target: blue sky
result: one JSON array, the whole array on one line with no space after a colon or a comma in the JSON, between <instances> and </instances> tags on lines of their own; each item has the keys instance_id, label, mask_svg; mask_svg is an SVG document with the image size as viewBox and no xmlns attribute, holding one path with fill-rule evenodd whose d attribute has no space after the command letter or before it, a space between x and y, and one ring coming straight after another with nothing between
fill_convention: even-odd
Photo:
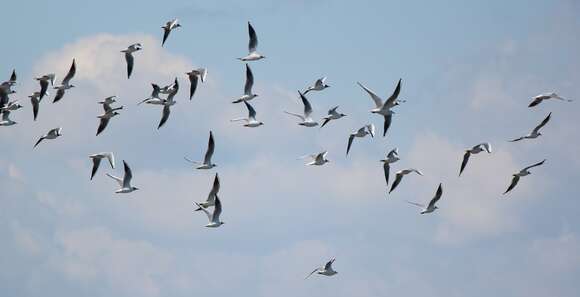
<instances>
[{"instance_id":1,"label":"blue sky","mask_svg":"<svg viewBox=\"0 0 580 297\"><path fill-rule=\"evenodd\" d=\"M0 47L0 78L16 68L20 80L13 97L26 107L10 115L19 124L0 129L0 235L4 239L0 255L0 290L11 296L186 296L207 294L249 296L402 296L489 296L577 296L580 273L580 241L578 191L580 143L575 123L580 109L579 1L438 1L264 1L197 3L176 0L170 3L101 1L79 5L76 1L3 3L4 46ZM391 92L399 78L403 78L402 98L408 101L399 107L387 137L357 139L348 158L344 157L348 134L369 122L381 127L381 119L369 113L373 103L355 83L359 80L382 96ZM256 81L254 91L261 95L252 102L265 126L250 130L228 120L246 115L244 107L228 103L242 93L245 67L236 58L246 54L248 19L256 28L265 60L251 63ZM57 105L43 100L38 121L33 122L27 95L38 89L33 77L52 71L62 78L74 57L78 64L75 86ZM336 104L348 116L321 129L300 127L281 111L301 109L296 91L325 75L332 88L309 95L317 119ZM91 182L89 154L110 150L133 167L135 185L142 190L123 196L115 194L116 184L103 174L122 172L103 166ZM168 123L157 131L160 109L135 104L150 94L150 83L169 84L176 75L183 85ZM205 199L216 171L221 175L224 226L214 230L204 228L205 216L193 212L192 200ZM420 168L426 176L410 176L387 198L379 160L393 147L398 147L401 159L392 169ZM101 111L97 101L114 94L125 108L101 136L94 137ZM202 158L210 128L216 135L215 171L194 171L181 157ZM428 201L441 181L445 189L438 212L423 217L403 200ZM200 86L193 101L187 100L185 72L200 66L209 68L208 81ZM513 172L545 158L549 161L523 180L508 197L501 196ZM495 152L473 157L461 178L456 176L464 149L489 140ZM528 132L550 111L554 116L538 140L513 144L506 140ZM135 54L136 64L132 79L126 80L122 50L134 42L143 42L144 50ZM336 277L303 280L305 275L330 257L336 257ZM320 168L305 167L297 157L326 149L332 162ZM533 95L554 91L576 102L546 102L531 110L527 106ZM176 16L184 26L172 33L164 48L160 48L161 24ZM31 148L38 137L54 127L63 126L63 137Z\"/></svg>"}]
</instances>

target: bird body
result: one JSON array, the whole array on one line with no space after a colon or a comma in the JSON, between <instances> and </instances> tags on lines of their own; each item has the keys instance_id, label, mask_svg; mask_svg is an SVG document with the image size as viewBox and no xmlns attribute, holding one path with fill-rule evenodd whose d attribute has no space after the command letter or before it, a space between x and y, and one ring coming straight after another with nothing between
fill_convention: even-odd
<instances>
[{"instance_id":1,"label":"bird body","mask_svg":"<svg viewBox=\"0 0 580 297\"><path fill-rule=\"evenodd\" d=\"M252 89L254 82L254 77L252 72L251 69L247 63L246 64L246 80L244 88L244 95L241 96L237 99L232 102L233 103L238 103L251 100L258 96L259 95L252 93Z\"/></svg>"},{"instance_id":2,"label":"bird body","mask_svg":"<svg viewBox=\"0 0 580 297\"><path fill-rule=\"evenodd\" d=\"M125 54L125 58L127 66L127 78L129 79L132 73L134 66L134 58L133 53L142 49L142 45L140 43L136 43L131 45L126 49L121 51Z\"/></svg>"},{"instance_id":3,"label":"bird body","mask_svg":"<svg viewBox=\"0 0 580 297\"><path fill-rule=\"evenodd\" d=\"M336 106L328 110L328 115L322 118L323 122L321 126L321 128L325 126L330 121L339 119L347 115L342 113L337 112L337 108L340 106Z\"/></svg>"},{"instance_id":4,"label":"bird body","mask_svg":"<svg viewBox=\"0 0 580 297\"><path fill-rule=\"evenodd\" d=\"M316 80L314 84L315 85L310 86L304 91L304 95L311 91L321 91L329 87L331 87L325 83L326 79L326 77L322 77L322 78Z\"/></svg>"},{"instance_id":5,"label":"bird body","mask_svg":"<svg viewBox=\"0 0 580 297\"><path fill-rule=\"evenodd\" d=\"M162 42L162 47L163 47L172 30L182 26L179 23L178 19L174 19L170 21L167 21L165 25L160 28L164 29L164 34Z\"/></svg>"},{"instance_id":6,"label":"bird body","mask_svg":"<svg viewBox=\"0 0 580 297\"><path fill-rule=\"evenodd\" d=\"M479 144L474 146L470 149L465 150L465 152L462 161L459 173L460 177L465 168L471 155L473 154L477 154L484 151L488 153L492 153L491 145L488 143L481 143Z\"/></svg>"}]
</instances>

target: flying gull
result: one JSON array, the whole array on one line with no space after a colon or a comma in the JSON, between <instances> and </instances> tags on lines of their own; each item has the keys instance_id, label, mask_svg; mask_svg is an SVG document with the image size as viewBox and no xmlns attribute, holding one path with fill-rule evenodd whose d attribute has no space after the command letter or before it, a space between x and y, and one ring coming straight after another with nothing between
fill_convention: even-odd
<instances>
[{"instance_id":1,"label":"flying gull","mask_svg":"<svg viewBox=\"0 0 580 297\"><path fill-rule=\"evenodd\" d=\"M53 73L49 73L51 74L47 74L40 77L35 78L39 83L41 88L40 93L39 102L45 95L49 94L47 93L49 82L51 86L54 86L55 74Z\"/></svg>"},{"instance_id":2,"label":"flying gull","mask_svg":"<svg viewBox=\"0 0 580 297\"><path fill-rule=\"evenodd\" d=\"M543 134L539 132L540 129L548 123L551 117L551 111L546 118L537 126L532 130L532 132L527 135L511 140L509 141L512 142L516 142L525 139L534 139L542 135Z\"/></svg>"},{"instance_id":3,"label":"flying gull","mask_svg":"<svg viewBox=\"0 0 580 297\"><path fill-rule=\"evenodd\" d=\"M214 179L212 187L207 197L206 201L197 203L198 202L194 202L199 206L195 211L199 211L201 210L215 205L215 198L216 196L219 192L220 186L220 182L219 178L218 173L216 173Z\"/></svg>"},{"instance_id":4,"label":"flying gull","mask_svg":"<svg viewBox=\"0 0 580 297\"><path fill-rule=\"evenodd\" d=\"M368 88L358 81L357 84L367 92L373 100L375 104L375 108L369 112L377 114L384 116L383 137L385 136L390 126L392 121L392 117L394 113L391 109L396 106L402 101L396 99L399 95L401 87L401 80L400 78L392 95L385 101Z\"/></svg>"},{"instance_id":5,"label":"flying gull","mask_svg":"<svg viewBox=\"0 0 580 297\"><path fill-rule=\"evenodd\" d=\"M161 119L158 125L158 129L163 126L168 119L170 114L170 107L176 103L175 99L174 98L177 93L179 89L179 85L176 77L173 86L172 91L168 96L163 102L162 118Z\"/></svg>"},{"instance_id":6,"label":"flying gull","mask_svg":"<svg viewBox=\"0 0 580 297\"><path fill-rule=\"evenodd\" d=\"M253 128L254 127L258 127L264 124L262 123L264 122L258 121L256 119L256 112L254 108L246 101L244 101L245 105L248 110L248 117L246 118L239 118L230 120L231 122L244 121L246 121L245 122L244 126Z\"/></svg>"},{"instance_id":7,"label":"flying gull","mask_svg":"<svg viewBox=\"0 0 580 297\"><path fill-rule=\"evenodd\" d=\"M120 178L112 175L108 173L106 175L111 178L117 181L119 184L121 188L115 191L115 193L130 193L138 189L137 187L131 186L132 173L130 168L127 163L123 160L124 170L124 175L123 179Z\"/></svg>"},{"instance_id":8,"label":"flying gull","mask_svg":"<svg viewBox=\"0 0 580 297\"><path fill-rule=\"evenodd\" d=\"M340 106L336 106L328 110L328 115L324 117L323 118L323 122L321 126L321 128L323 127L332 120L336 120L346 116L345 114L337 112L337 108Z\"/></svg>"},{"instance_id":9,"label":"flying gull","mask_svg":"<svg viewBox=\"0 0 580 297\"><path fill-rule=\"evenodd\" d=\"M363 138L367 135L371 135L371 137L374 137L375 131L375 127L373 124L369 124L364 126L360 128L355 132L350 134L347 147L346 156L349 152L352 144L355 137Z\"/></svg>"},{"instance_id":10,"label":"flying gull","mask_svg":"<svg viewBox=\"0 0 580 297\"><path fill-rule=\"evenodd\" d=\"M321 275L328 276L332 276L338 273L332 268L332 264L334 263L335 259L336 258L333 258L329 261L322 267L317 268L307 275L306 279L308 278L315 273Z\"/></svg>"},{"instance_id":11,"label":"flying gull","mask_svg":"<svg viewBox=\"0 0 580 297\"><path fill-rule=\"evenodd\" d=\"M207 150L204 157L204 161L203 162L193 161L185 157L183 158L187 161L194 164L198 164L199 166L195 168L197 169L210 169L218 165L212 163L211 159L213 155L215 147L215 144L213 134L211 130L210 132Z\"/></svg>"},{"instance_id":12,"label":"flying gull","mask_svg":"<svg viewBox=\"0 0 580 297\"><path fill-rule=\"evenodd\" d=\"M207 69L203 68L198 68L186 73L188 76L190 83L190 99L191 101L193 97L197 88L198 82L200 79L202 83L206 81L205 80L207 75Z\"/></svg>"},{"instance_id":13,"label":"flying gull","mask_svg":"<svg viewBox=\"0 0 580 297\"><path fill-rule=\"evenodd\" d=\"M173 19L173 20L166 22L166 24L160 28L164 29L164 34L162 42L162 46L163 48L164 44L169 36L171 31L176 28L180 27L182 26L178 23L178 19Z\"/></svg>"},{"instance_id":14,"label":"flying gull","mask_svg":"<svg viewBox=\"0 0 580 297\"><path fill-rule=\"evenodd\" d=\"M74 58L71 66L67 74L63 80L62 79L61 85L53 87L57 90L57 91L56 95L53 101L53 103L60 101L63 97L65 93L65 91L71 88L75 87L76 86L70 84L70 80L73 78L76 72L76 62Z\"/></svg>"},{"instance_id":15,"label":"flying gull","mask_svg":"<svg viewBox=\"0 0 580 297\"><path fill-rule=\"evenodd\" d=\"M243 101L248 101L258 96L257 94L252 93L252 89L254 81L254 77L252 72L248 64L246 62L246 80L244 88L244 95L243 95L231 103L239 103Z\"/></svg>"},{"instance_id":16,"label":"flying gull","mask_svg":"<svg viewBox=\"0 0 580 297\"><path fill-rule=\"evenodd\" d=\"M257 52L258 40L256 33L253 27L249 21L248 23L249 41L248 48L249 54L246 56L238 59L242 61L254 61L259 60L264 58L266 57L262 55Z\"/></svg>"},{"instance_id":17,"label":"flying gull","mask_svg":"<svg viewBox=\"0 0 580 297\"><path fill-rule=\"evenodd\" d=\"M408 201L407 202L412 205L422 208L422 210L419 214L425 214L434 212L438 208L435 204L439 201L443 193L442 186L441 182L438 187L434 197L432 198L427 207L425 207L425 205L419 203Z\"/></svg>"},{"instance_id":18,"label":"flying gull","mask_svg":"<svg viewBox=\"0 0 580 297\"><path fill-rule=\"evenodd\" d=\"M543 165L546 160L547 159L542 160L542 161L524 168L525 169L522 169L518 172L512 175L513 177L511 182L507 190L503 193L504 195L511 191L518 183L521 177L523 177L531 174L532 173L528 170L530 169L538 166Z\"/></svg>"},{"instance_id":19,"label":"flying gull","mask_svg":"<svg viewBox=\"0 0 580 297\"><path fill-rule=\"evenodd\" d=\"M58 128L51 129L48 133L40 137L38 141L35 143L34 148L42 141L45 139L55 139L58 137L62 136L61 132L62 128L58 127Z\"/></svg>"},{"instance_id":20,"label":"flying gull","mask_svg":"<svg viewBox=\"0 0 580 297\"><path fill-rule=\"evenodd\" d=\"M220 217L222 210L222 205L220 200L217 194L216 193L214 200L214 206L213 213L210 214L210 212L197 203L196 204L201 210L202 211L208 216L209 222L205 227L214 228L220 227L220 226L224 224L224 222L220 221L219 215Z\"/></svg>"},{"instance_id":21,"label":"flying gull","mask_svg":"<svg viewBox=\"0 0 580 297\"><path fill-rule=\"evenodd\" d=\"M390 168L390 164L394 163L400 160L398 153L398 150L396 147L387 154L387 158L379 161L383 163L384 177L385 175L386 184L388 187L389 180Z\"/></svg>"},{"instance_id":22,"label":"flying gull","mask_svg":"<svg viewBox=\"0 0 580 297\"><path fill-rule=\"evenodd\" d=\"M97 136L106 128L108 124L110 119L120 114L116 111L123 109L123 106L118 107L114 108L111 108L110 104L105 101L103 103L99 103L103 105L104 112L105 113L96 117L100 119L100 123L97 130L96 135Z\"/></svg>"},{"instance_id":23,"label":"flying gull","mask_svg":"<svg viewBox=\"0 0 580 297\"><path fill-rule=\"evenodd\" d=\"M304 92L303 94L306 95L308 92L313 91L321 91L325 89L326 88L331 87L325 83L327 77L323 77L321 78L316 80L313 86L309 86Z\"/></svg>"},{"instance_id":24,"label":"flying gull","mask_svg":"<svg viewBox=\"0 0 580 297\"><path fill-rule=\"evenodd\" d=\"M299 123L297 124L303 126L308 127L313 127L318 125L319 124L310 117L312 113L312 107L310 103L304 95L299 91L298 92L299 94L301 99L304 106L304 114L302 115L285 111L284 112L290 115L297 117L303 121Z\"/></svg>"},{"instance_id":25,"label":"flying gull","mask_svg":"<svg viewBox=\"0 0 580 297\"><path fill-rule=\"evenodd\" d=\"M140 43L136 43L131 45L126 49L121 51L121 52L125 53L125 58L127 66L127 78L129 79L132 73L134 66L134 60L133 53L142 49L142 45Z\"/></svg>"},{"instance_id":26,"label":"flying gull","mask_svg":"<svg viewBox=\"0 0 580 297\"><path fill-rule=\"evenodd\" d=\"M309 158L311 159L311 162L305 164L305 165L316 166L321 166L331 161L326 158L327 152L328 151L324 151L316 154L307 155L302 157L300 157L300 159Z\"/></svg>"},{"instance_id":27,"label":"flying gull","mask_svg":"<svg viewBox=\"0 0 580 297\"><path fill-rule=\"evenodd\" d=\"M390 193L397 187L402 180L403 176L414 172L415 173L422 176L423 174L422 172L416 169L410 168L411 169L406 169L396 172L395 180L394 181L389 192Z\"/></svg>"},{"instance_id":28,"label":"flying gull","mask_svg":"<svg viewBox=\"0 0 580 297\"><path fill-rule=\"evenodd\" d=\"M101 160L105 158L108 160L111 167L113 170L115 167L115 158L113 153L111 152L101 152L103 153L99 153L91 155L89 157L92 161L93 164L91 174L90 180L92 180L96 173L99 167Z\"/></svg>"},{"instance_id":29,"label":"flying gull","mask_svg":"<svg viewBox=\"0 0 580 297\"><path fill-rule=\"evenodd\" d=\"M533 107L537 105L538 105L545 100L552 99L557 99L563 101L572 102L573 100L563 98L554 92L550 93L546 93L538 95L532 98L534 100L527 106L529 107Z\"/></svg>"}]
</instances>

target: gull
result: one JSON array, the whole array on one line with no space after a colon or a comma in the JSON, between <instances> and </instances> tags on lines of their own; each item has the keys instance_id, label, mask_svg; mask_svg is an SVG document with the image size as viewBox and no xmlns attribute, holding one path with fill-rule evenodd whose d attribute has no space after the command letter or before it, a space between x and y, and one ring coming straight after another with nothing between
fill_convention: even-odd
<instances>
[{"instance_id":1,"label":"gull","mask_svg":"<svg viewBox=\"0 0 580 297\"><path fill-rule=\"evenodd\" d=\"M542 135L539 131L541 128L547 124L551 117L551 111L546 118L537 126L532 130L532 132L527 135L511 140L509 141L512 142L516 142L525 139L534 139Z\"/></svg>"},{"instance_id":2,"label":"gull","mask_svg":"<svg viewBox=\"0 0 580 297\"><path fill-rule=\"evenodd\" d=\"M153 83L151 83L153 90L150 96L150 97L147 98L138 103L138 105L142 104L143 103L154 104L159 105L163 105L163 98L162 100L159 96L160 92L160 88L157 84Z\"/></svg>"},{"instance_id":3,"label":"gull","mask_svg":"<svg viewBox=\"0 0 580 297\"><path fill-rule=\"evenodd\" d=\"M328 110L328 115L324 117L323 118L323 122L321 126L321 128L325 126L326 124L332 120L336 120L346 116L345 114L337 112L337 108L340 106L336 106Z\"/></svg>"},{"instance_id":4,"label":"gull","mask_svg":"<svg viewBox=\"0 0 580 297\"><path fill-rule=\"evenodd\" d=\"M243 101L253 100L252 99L258 96L257 94L253 94L252 91L254 80L253 74L248 64L246 62L246 80L244 88L244 95L243 95L231 103L239 103Z\"/></svg>"},{"instance_id":5,"label":"gull","mask_svg":"<svg viewBox=\"0 0 580 297\"><path fill-rule=\"evenodd\" d=\"M160 87L159 93L162 94L170 94L174 92L176 87L178 88L179 87L177 82L177 78L176 78L173 83L172 83L161 88Z\"/></svg>"},{"instance_id":6,"label":"gull","mask_svg":"<svg viewBox=\"0 0 580 297\"><path fill-rule=\"evenodd\" d=\"M197 203L198 202L194 202L199 206L195 211L199 211L201 210L215 205L215 198L219 191L220 187L220 183L218 173L216 173L214 179L212 188L209 193L207 197L206 201Z\"/></svg>"},{"instance_id":7,"label":"gull","mask_svg":"<svg viewBox=\"0 0 580 297\"><path fill-rule=\"evenodd\" d=\"M215 147L214 139L212 131L210 131L210 133L207 150L204 157L204 161L203 162L193 161L185 157L183 158L187 161L194 164L198 164L201 165L195 168L197 169L210 169L218 165L212 163L211 159L213 155Z\"/></svg>"},{"instance_id":8,"label":"gull","mask_svg":"<svg viewBox=\"0 0 580 297\"><path fill-rule=\"evenodd\" d=\"M169 36L171 31L176 28L180 27L182 26L178 23L178 19L173 19L173 20L166 22L165 26L160 27L164 29L164 34L162 42L162 46L163 48L164 44Z\"/></svg>"},{"instance_id":9,"label":"gull","mask_svg":"<svg viewBox=\"0 0 580 297\"><path fill-rule=\"evenodd\" d=\"M224 224L224 222L220 221L219 217L221 214L222 210L222 206L221 202L219 198L216 193L214 200L214 208L213 213L210 214L206 209L196 202L196 205L208 216L209 222L205 227L214 228L220 227L220 226Z\"/></svg>"},{"instance_id":10,"label":"gull","mask_svg":"<svg viewBox=\"0 0 580 297\"><path fill-rule=\"evenodd\" d=\"M70 81L74 76L76 72L76 63L74 58L71 66L67 74L63 80L62 79L61 85L53 87L57 90L57 91L56 95L53 101L53 103L57 102L62 99L65 93L65 91L71 88L75 87L76 86L70 84Z\"/></svg>"},{"instance_id":11,"label":"gull","mask_svg":"<svg viewBox=\"0 0 580 297\"><path fill-rule=\"evenodd\" d=\"M91 155L89 157L92 161L93 165L90 180L92 180L98 169L100 164L101 160L105 158L108 160L110 165L112 169L115 169L115 158L113 153L111 152L101 152L103 153L99 153Z\"/></svg>"},{"instance_id":12,"label":"gull","mask_svg":"<svg viewBox=\"0 0 580 297\"><path fill-rule=\"evenodd\" d=\"M373 136L374 138L375 130L375 126L373 124L367 125L366 125L360 128L349 136L346 154L347 156L349 152L353 141L355 137L363 138L364 137L370 134L372 138Z\"/></svg>"},{"instance_id":13,"label":"gull","mask_svg":"<svg viewBox=\"0 0 580 297\"><path fill-rule=\"evenodd\" d=\"M35 92L28 96L30 99L32 106L34 121L36 121L38 114L39 110L40 98L41 93L39 92Z\"/></svg>"},{"instance_id":14,"label":"gull","mask_svg":"<svg viewBox=\"0 0 580 297\"><path fill-rule=\"evenodd\" d=\"M16 74L15 69L14 69L8 81L5 81L0 84L0 88L4 89L7 93L11 94L16 92L11 89L12 86L16 85L16 81L17 77Z\"/></svg>"},{"instance_id":15,"label":"gull","mask_svg":"<svg viewBox=\"0 0 580 297\"><path fill-rule=\"evenodd\" d=\"M399 161L400 159L398 155L398 150L396 147L387 154L387 158L379 161L383 163L383 166L384 174L387 186L389 182L390 164Z\"/></svg>"},{"instance_id":16,"label":"gull","mask_svg":"<svg viewBox=\"0 0 580 297\"><path fill-rule=\"evenodd\" d=\"M465 150L465 154L464 154L459 173L460 177L465 168L471 155L473 154L477 154L481 152L486 151L487 153L491 153L492 151L491 145L488 143L481 143L475 146L474 146L470 149Z\"/></svg>"},{"instance_id":17,"label":"gull","mask_svg":"<svg viewBox=\"0 0 580 297\"><path fill-rule=\"evenodd\" d=\"M162 117L158 125L158 129L163 126L168 119L170 114L170 107L177 103L175 102L174 97L177 93L179 89L179 85L177 79L176 77L172 88L172 92L168 95L167 99L163 100L163 104Z\"/></svg>"},{"instance_id":18,"label":"gull","mask_svg":"<svg viewBox=\"0 0 580 297\"><path fill-rule=\"evenodd\" d=\"M62 136L61 132L62 128L60 127L52 129L48 132L48 133L40 137L38 141L35 143L34 148L42 141L45 139L55 139L58 137Z\"/></svg>"},{"instance_id":19,"label":"gull","mask_svg":"<svg viewBox=\"0 0 580 297\"><path fill-rule=\"evenodd\" d=\"M310 116L312 112L312 107L308 100L307 99L299 90L298 92L299 94L301 99L304 106L304 115L300 115L298 114L285 111L284 112L290 115L296 116L303 121L297 124L303 126L308 127L313 127L318 125L319 124L310 117Z\"/></svg>"},{"instance_id":20,"label":"gull","mask_svg":"<svg viewBox=\"0 0 580 297\"><path fill-rule=\"evenodd\" d=\"M305 164L305 165L316 166L321 166L325 164L326 163L330 162L330 160L326 159L327 151L324 151L317 154L313 154L304 156L299 159L307 158L311 158L313 160L310 162Z\"/></svg>"},{"instance_id":21,"label":"gull","mask_svg":"<svg viewBox=\"0 0 580 297\"><path fill-rule=\"evenodd\" d=\"M417 206L423 209L420 213L421 214L425 214L434 212L438 208L435 204L439 201L443 193L442 186L441 182L438 187L434 197L432 198L427 207L426 207L422 204L409 201L407 201L409 204Z\"/></svg>"},{"instance_id":22,"label":"gull","mask_svg":"<svg viewBox=\"0 0 580 297\"><path fill-rule=\"evenodd\" d=\"M127 66L127 75L128 79L129 79L133 70L134 64L134 60L133 53L142 49L142 45L140 43L136 43L131 45L126 49L121 51L121 52L125 53L125 58Z\"/></svg>"},{"instance_id":23,"label":"gull","mask_svg":"<svg viewBox=\"0 0 580 297\"><path fill-rule=\"evenodd\" d=\"M20 101L11 101L13 102L8 102L4 107L0 108L0 110L5 111L15 111L23 107L19 102Z\"/></svg>"},{"instance_id":24,"label":"gull","mask_svg":"<svg viewBox=\"0 0 580 297\"><path fill-rule=\"evenodd\" d=\"M108 97L107 97L102 101L97 102L100 104L109 104L109 105L114 103L116 102L115 98L118 96L110 96Z\"/></svg>"},{"instance_id":25,"label":"gull","mask_svg":"<svg viewBox=\"0 0 580 297\"><path fill-rule=\"evenodd\" d=\"M130 168L127 163L123 160L124 170L124 175L123 179L120 178L112 175L108 173L106 175L111 178L117 181L119 184L121 188L115 191L115 193L130 193L138 189L137 187L131 186L132 173Z\"/></svg>"},{"instance_id":26,"label":"gull","mask_svg":"<svg viewBox=\"0 0 580 297\"><path fill-rule=\"evenodd\" d=\"M55 85L54 84L55 76L54 72L49 74L47 74L40 77L34 78L40 83L40 87L41 87L39 100L41 100L47 93L49 81L51 86Z\"/></svg>"},{"instance_id":27,"label":"gull","mask_svg":"<svg viewBox=\"0 0 580 297\"><path fill-rule=\"evenodd\" d=\"M0 121L0 126L11 126L16 124L18 123L14 121L9 118L9 116L11 112L7 110L3 110L5 111L0 111L0 113L2 116L1 120Z\"/></svg>"},{"instance_id":28,"label":"gull","mask_svg":"<svg viewBox=\"0 0 580 297\"><path fill-rule=\"evenodd\" d=\"M325 264L324 267L321 267L317 268L310 273L305 279L309 278L311 275L315 273L326 276L332 276L338 273L334 270L333 270L332 266L333 262L334 264L335 258L333 258Z\"/></svg>"},{"instance_id":29,"label":"gull","mask_svg":"<svg viewBox=\"0 0 580 297\"><path fill-rule=\"evenodd\" d=\"M511 191L518 183L521 177L526 176L531 174L532 173L528 170L530 169L538 166L543 165L546 160L547 159L542 160L542 161L524 168L525 169L522 169L518 172L512 175L513 177L511 182L507 190L503 193L504 195Z\"/></svg>"},{"instance_id":30,"label":"gull","mask_svg":"<svg viewBox=\"0 0 580 297\"><path fill-rule=\"evenodd\" d=\"M246 118L240 118L229 120L232 122L240 121L244 121L247 122L243 125L246 127L251 127L249 128L258 127L264 124L262 123L264 122L258 121L256 119L256 112L254 108L246 101L243 102L246 106L248 110L248 117Z\"/></svg>"},{"instance_id":31,"label":"gull","mask_svg":"<svg viewBox=\"0 0 580 297\"><path fill-rule=\"evenodd\" d=\"M190 99L191 101L197 88L198 82L198 80L201 80L202 84L205 80L207 75L207 69L203 68L197 68L199 69L194 69L189 72L186 73L188 76L190 83Z\"/></svg>"},{"instance_id":32,"label":"gull","mask_svg":"<svg viewBox=\"0 0 580 297\"><path fill-rule=\"evenodd\" d=\"M258 44L258 39L255 31L252 25L248 21L249 40L248 49L249 53L246 57L238 58L238 60L245 61L252 61L259 60L264 58L266 57L260 54L256 51Z\"/></svg>"},{"instance_id":33,"label":"gull","mask_svg":"<svg viewBox=\"0 0 580 297\"><path fill-rule=\"evenodd\" d=\"M563 101L572 102L573 100L568 99L564 99L554 92L550 93L546 93L538 95L532 98L534 100L527 106L529 107L533 107L540 104L542 101L550 99L557 99Z\"/></svg>"},{"instance_id":34,"label":"gull","mask_svg":"<svg viewBox=\"0 0 580 297\"><path fill-rule=\"evenodd\" d=\"M369 112L379 114L384 117L384 122L383 137L385 136L391 124L392 120L392 115L395 113L390 109L396 106L402 101L397 99L400 92L401 86L401 80L400 78L393 93L387 100L383 102L383 100L371 90L358 81L357 84L367 92L371 97L375 103L376 107Z\"/></svg>"},{"instance_id":35,"label":"gull","mask_svg":"<svg viewBox=\"0 0 580 297\"><path fill-rule=\"evenodd\" d=\"M327 77L323 77L321 78L316 80L313 86L309 86L305 91L304 94L306 94L311 91L321 91L325 89L326 88L330 87L329 85L325 84Z\"/></svg>"},{"instance_id":36,"label":"gull","mask_svg":"<svg viewBox=\"0 0 580 297\"><path fill-rule=\"evenodd\" d=\"M416 169L410 168L411 169L407 169L401 170L397 172L396 173L395 179L389 192L390 193L397 187L402 180L403 176L404 176L413 172L417 173L419 175L423 176L423 173L420 171Z\"/></svg>"},{"instance_id":37,"label":"gull","mask_svg":"<svg viewBox=\"0 0 580 297\"><path fill-rule=\"evenodd\" d=\"M97 136L106 128L108 124L110 119L120 114L116 111L123 109L123 106L122 106L115 108L111 108L109 104L105 102L100 104L104 105L103 106L105 113L97 117L100 118L100 123L97 130L96 136Z\"/></svg>"}]
</instances>

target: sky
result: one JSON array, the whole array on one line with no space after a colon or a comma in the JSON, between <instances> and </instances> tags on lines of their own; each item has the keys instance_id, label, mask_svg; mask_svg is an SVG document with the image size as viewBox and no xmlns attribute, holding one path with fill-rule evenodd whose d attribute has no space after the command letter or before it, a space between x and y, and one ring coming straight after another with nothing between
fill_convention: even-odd
<instances>
[{"instance_id":1,"label":"sky","mask_svg":"<svg viewBox=\"0 0 580 297\"><path fill-rule=\"evenodd\" d=\"M576 129L580 102L580 1L327 1L127 1L55 2L11 1L2 4L3 45L0 49L0 80L6 80L15 67L19 80L13 97L25 106L10 115L19 124L0 128L0 237L0 291L9 296L190 296L194 295L247 296L578 296L580 272L579 168L580 135ZM387 137L356 139L348 157L344 157L348 135L369 122L382 128L382 118L368 112L374 104L356 82L362 82L383 97L391 93L400 77L402 81L401 100ZM243 93L245 64L235 59L247 53L247 20L253 23L260 41L258 50L268 58L250 64L255 77L253 105L265 125L251 130L229 120L247 115L244 106L228 103ZM318 119L336 104L347 116L322 128L303 128L282 111L301 111L297 92L324 75L331 88L308 95ZM78 65L73 87L57 105L44 98L35 123L27 96L39 88L33 78L53 71L62 79L74 57ZM122 175L122 165L113 170L103 163L96 177L90 182L91 162L87 155L110 150L131 166L138 191L123 195L114 193L118 185L104 173ZM168 122L157 131L161 108L136 104L151 93L150 83L169 84L176 76L182 85ZM193 201L205 200L216 172L220 175L224 225L217 229L204 228L208 218L194 211ZM391 169L418 168L425 176L407 176L395 191L387 196L380 160L395 146L401 158ZM101 107L96 102L114 94L124 108L100 136L95 136ZM210 129L216 137L215 168L207 171L194 170L182 157L202 159ZM441 182L445 191L435 214L423 215L404 201L428 202ZM461 178L456 175L465 149L487 140L494 152L473 156ZM186 72L198 67L207 67L209 75L190 102ZM548 161L522 180L509 195L503 195L513 173L544 158ZM552 118L538 139L513 144L506 141L527 133L551 111ZM139 41L144 49L135 54L135 70L127 81L122 49ZM304 279L305 275L334 256L337 276ZM298 157L328 149L329 165L308 167ZM528 109L532 96L553 91L575 102L549 101ZM161 48L162 24L177 17L182 24ZM37 138L60 125L64 136L32 148Z\"/></svg>"}]
</instances>

